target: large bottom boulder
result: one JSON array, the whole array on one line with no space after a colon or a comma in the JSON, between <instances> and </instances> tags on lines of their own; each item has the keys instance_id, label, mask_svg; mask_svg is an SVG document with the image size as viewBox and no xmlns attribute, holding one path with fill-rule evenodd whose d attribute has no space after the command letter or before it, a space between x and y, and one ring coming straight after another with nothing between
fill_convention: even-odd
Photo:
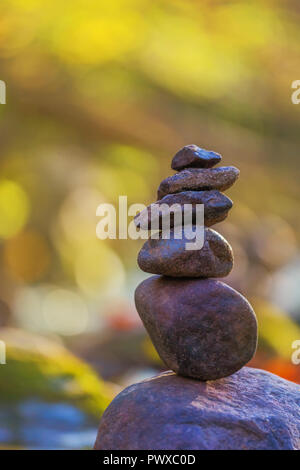
<instances>
[{"instance_id":1,"label":"large bottom boulder","mask_svg":"<svg viewBox=\"0 0 300 470\"><path fill-rule=\"evenodd\" d=\"M232 376L214 381L203 382L178 376L170 371L126 388L114 399L102 417L95 446L97 450L253 450L300 450L300 386L262 370L245 367Z\"/></svg>"}]
</instances>

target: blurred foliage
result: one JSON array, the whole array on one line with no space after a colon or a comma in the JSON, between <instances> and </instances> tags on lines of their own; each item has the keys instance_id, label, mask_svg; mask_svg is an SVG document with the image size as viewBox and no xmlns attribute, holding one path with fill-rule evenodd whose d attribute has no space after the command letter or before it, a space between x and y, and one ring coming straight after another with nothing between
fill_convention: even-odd
<instances>
[{"instance_id":1,"label":"blurred foliage","mask_svg":"<svg viewBox=\"0 0 300 470\"><path fill-rule=\"evenodd\" d=\"M1 367L0 382L0 398L1 402L19 401L30 398L52 402L63 402L73 404L92 416L99 418L114 396L114 389L100 380L90 367L82 362L60 345L53 341L16 330L8 329L2 329L1 334L2 339L6 344L6 359L8 366Z\"/></svg>"},{"instance_id":2,"label":"blurred foliage","mask_svg":"<svg viewBox=\"0 0 300 470\"><path fill-rule=\"evenodd\" d=\"M296 338L300 338L300 327L287 318L286 315L273 305L261 300L253 300L253 306L257 313L261 338L280 356L286 360L289 360L291 356L291 345Z\"/></svg>"}]
</instances>

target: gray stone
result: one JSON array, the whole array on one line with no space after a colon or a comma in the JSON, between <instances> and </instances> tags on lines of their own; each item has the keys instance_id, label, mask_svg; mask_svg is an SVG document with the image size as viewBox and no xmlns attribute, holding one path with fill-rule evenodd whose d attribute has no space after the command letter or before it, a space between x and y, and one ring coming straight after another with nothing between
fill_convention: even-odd
<instances>
[{"instance_id":1,"label":"gray stone","mask_svg":"<svg viewBox=\"0 0 300 470\"><path fill-rule=\"evenodd\" d=\"M255 352L257 343L257 323L255 314L250 304L241 294L222 282L210 279L177 279L161 276L152 276L141 283L137 288L135 294L135 301L137 310L160 357L168 367L180 375L186 376L202 380L213 380L233 374L251 360Z\"/></svg>"},{"instance_id":2,"label":"gray stone","mask_svg":"<svg viewBox=\"0 0 300 470\"><path fill-rule=\"evenodd\" d=\"M173 158L171 165L172 169L179 171L185 168L192 167L209 168L214 166L221 161L222 157L217 153L203 149L195 145L188 145L180 149Z\"/></svg>"},{"instance_id":3,"label":"gray stone","mask_svg":"<svg viewBox=\"0 0 300 470\"><path fill-rule=\"evenodd\" d=\"M234 375L217 381L207 383L180 377L171 372L167 372L127 388L116 397L105 412L101 420L95 447L99 450L300 450L300 409L299 386L265 371L245 367Z\"/></svg>"},{"instance_id":4,"label":"gray stone","mask_svg":"<svg viewBox=\"0 0 300 470\"><path fill-rule=\"evenodd\" d=\"M205 169L191 168L184 170L163 180L160 185L158 191L158 201L168 194L194 190L209 190L216 189L222 191L224 191L232 186L239 176L239 170L232 166L230 167L222 167Z\"/></svg>"},{"instance_id":5,"label":"gray stone","mask_svg":"<svg viewBox=\"0 0 300 470\"><path fill-rule=\"evenodd\" d=\"M206 228L204 234L204 244L202 248L197 250L190 250L186 249L186 245L194 241L185 237L185 230L191 234L195 227L190 226L180 230L181 239L174 238L174 229L170 230L171 239L162 239L162 231L159 235L160 239L148 239L143 246L138 255L138 265L143 271L154 274L160 274L173 277L189 277L218 278L227 276L233 268L233 253L229 244L220 234L213 230Z\"/></svg>"},{"instance_id":6,"label":"gray stone","mask_svg":"<svg viewBox=\"0 0 300 470\"><path fill-rule=\"evenodd\" d=\"M196 208L198 204L204 205L204 222L205 226L209 227L226 219L229 211L233 205L232 200L217 190L212 190L210 191L186 191L168 195L164 197L159 201L154 204L149 205L146 209L138 214L135 218L135 225L145 230L150 230L154 223L156 223L158 228L162 229L162 213L160 212L157 217L153 210L153 206L158 206L163 209L164 205L169 208L172 206L176 205L180 206L180 214L184 213L183 212L184 205L191 204L192 206L193 223L196 223ZM172 211L170 214L170 227L174 227L174 215Z\"/></svg>"}]
</instances>

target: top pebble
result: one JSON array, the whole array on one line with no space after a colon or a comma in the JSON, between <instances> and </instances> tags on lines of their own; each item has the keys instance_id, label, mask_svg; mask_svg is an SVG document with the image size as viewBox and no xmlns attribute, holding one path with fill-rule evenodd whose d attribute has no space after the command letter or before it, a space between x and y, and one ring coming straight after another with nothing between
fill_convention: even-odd
<instances>
[{"instance_id":1,"label":"top pebble","mask_svg":"<svg viewBox=\"0 0 300 470\"><path fill-rule=\"evenodd\" d=\"M194 167L195 168L210 168L214 166L220 162L222 158L219 154L214 152L203 149L195 145L187 145L177 152L172 161L171 166L172 170L181 171L182 169Z\"/></svg>"}]
</instances>

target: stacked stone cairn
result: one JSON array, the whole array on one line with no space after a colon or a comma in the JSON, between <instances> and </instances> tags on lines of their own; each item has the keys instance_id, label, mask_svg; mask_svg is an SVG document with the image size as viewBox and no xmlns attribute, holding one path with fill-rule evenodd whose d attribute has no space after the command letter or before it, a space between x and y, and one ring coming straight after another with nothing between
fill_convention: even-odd
<instances>
[{"instance_id":1,"label":"stacked stone cairn","mask_svg":"<svg viewBox=\"0 0 300 470\"><path fill-rule=\"evenodd\" d=\"M142 270L155 274L141 283L136 290L135 297L137 310L162 360L171 370L128 387L117 396L106 410L101 420L95 446L97 450L238 450L300 449L300 417L299 386L265 371L243 366L253 357L257 342L257 324L254 310L243 296L217 278L228 276L233 266L232 248L223 237L209 227L225 219L232 206L232 201L221 192L231 187L240 175L235 167L213 167L221 161L221 155L188 144L173 157L172 167L177 173L161 182L158 192L157 205L192 204L192 225L198 223L194 213L197 204L204 204L205 240L200 250L186 250L185 232L182 239L174 237L177 220L174 215L171 238L164 238L162 229L158 238L149 238L139 252L138 263ZM151 206L136 217L136 225L149 231L153 220ZM163 228L160 213L156 213L156 227Z\"/></svg>"},{"instance_id":2,"label":"stacked stone cairn","mask_svg":"<svg viewBox=\"0 0 300 470\"><path fill-rule=\"evenodd\" d=\"M216 279L226 277L233 268L233 253L230 245L221 235L209 227L224 220L232 206L232 201L221 192L231 187L239 176L239 170L234 167L213 167L222 160L220 154L202 149L194 145L187 145L174 156L171 167L178 173L161 181L158 191L158 206L165 204L169 206L177 204L184 209L184 204L190 204L193 209L192 224L196 223L195 214L197 204L204 204L204 246L200 249L187 250L185 245L191 241L185 235L190 227L183 227L181 238L175 238L175 227L171 228L170 239L164 239L162 230L158 239L149 238L140 251L138 258L138 264L143 271L158 275L147 279L138 286L135 297L137 310L161 358L168 367L180 375L205 381L217 379L234 373L249 361L255 353L257 341L257 324L254 311L246 299L232 288ZM152 228L155 222L151 205L135 219L142 228ZM170 223L174 224L175 216Z\"/></svg>"}]
</instances>

